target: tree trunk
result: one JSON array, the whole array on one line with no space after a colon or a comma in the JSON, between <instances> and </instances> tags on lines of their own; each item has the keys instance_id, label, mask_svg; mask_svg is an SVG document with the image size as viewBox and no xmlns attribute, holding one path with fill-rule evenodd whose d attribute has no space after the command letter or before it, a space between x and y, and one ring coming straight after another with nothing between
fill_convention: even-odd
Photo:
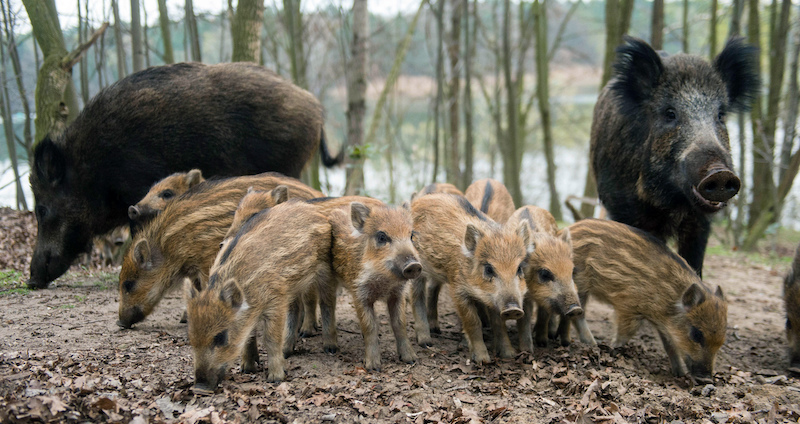
<instances>
[{"instance_id":1,"label":"tree trunk","mask_svg":"<svg viewBox=\"0 0 800 424\"><path fill-rule=\"evenodd\" d=\"M23 79L23 73L14 33L10 5L5 1L7 9L3 8L4 20L4 26L7 42L8 40L8 55L11 61L20 98L21 103L25 117L23 132L23 145L29 158L32 152L33 138L31 132L31 122L32 116L29 102Z\"/></svg>"},{"instance_id":2,"label":"tree trunk","mask_svg":"<svg viewBox=\"0 0 800 424\"><path fill-rule=\"evenodd\" d=\"M234 19L231 26L233 45L232 61L237 62L244 61L258 63L260 62L261 43L261 35L264 7L264 0L239 0Z\"/></svg>"},{"instance_id":3,"label":"tree trunk","mask_svg":"<svg viewBox=\"0 0 800 424\"><path fill-rule=\"evenodd\" d=\"M547 33L548 29L547 16L547 0L535 0L534 5L536 12L536 54L537 88L538 101L541 118L541 125L543 132L543 140L544 150L547 166L547 179L550 196L549 210L557 221L563 221L559 197L556 185L556 166L555 162L549 99L549 61Z\"/></svg>"},{"instance_id":4,"label":"tree trunk","mask_svg":"<svg viewBox=\"0 0 800 424\"><path fill-rule=\"evenodd\" d=\"M683 53L689 53L689 9L690 5L689 0L683 0L682 17L682 49Z\"/></svg>"},{"instance_id":5,"label":"tree trunk","mask_svg":"<svg viewBox=\"0 0 800 424\"><path fill-rule=\"evenodd\" d=\"M711 0L710 14L710 18L709 22L710 26L709 31L709 58L712 64L717 55L717 18L718 0Z\"/></svg>"},{"instance_id":6,"label":"tree trunk","mask_svg":"<svg viewBox=\"0 0 800 424\"><path fill-rule=\"evenodd\" d=\"M517 151L519 130L518 123L518 111L517 88L512 79L511 48L510 34L511 28L510 0L504 0L502 39L503 59L503 70L505 83L508 121L506 138L500 144L502 150L504 174L504 183L509 190L516 205L523 205L520 183L520 174L517 163L520 152Z\"/></svg>"},{"instance_id":7,"label":"tree trunk","mask_svg":"<svg viewBox=\"0 0 800 424\"><path fill-rule=\"evenodd\" d=\"M202 62L202 58L200 44L199 35L196 18L193 9L193 0L185 0L185 12L186 28L190 45L191 53L191 60L197 62Z\"/></svg>"},{"instance_id":8,"label":"tree trunk","mask_svg":"<svg viewBox=\"0 0 800 424\"><path fill-rule=\"evenodd\" d=\"M163 57L165 64L171 64L175 62L172 44L171 31L170 25L171 25L166 4L166 0L158 0L159 14L159 20L163 44Z\"/></svg>"},{"instance_id":9,"label":"tree trunk","mask_svg":"<svg viewBox=\"0 0 800 424\"><path fill-rule=\"evenodd\" d=\"M460 91L460 83L461 29L461 24L463 11L462 0L451 0L451 26L448 38L447 49L450 67L450 80L448 85L449 131L449 149L448 166L446 172L447 182L457 186L461 185L459 143L460 125L460 109L459 105Z\"/></svg>"},{"instance_id":10,"label":"tree trunk","mask_svg":"<svg viewBox=\"0 0 800 424\"><path fill-rule=\"evenodd\" d=\"M796 26L795 30L790 67L790 71L788 89L786 97L786 114L784 118L784 138L782 146L780 165L780 179L784 178L788 169L796 135L796 126L799 112L798 109L798 101L800 101L800 93L798 89L798 56L800 53L800 26Z\"/></svg>"},{"instance_id":11,"label":"tree trunk","mask_svg":"<svg viewBox=\"0 0 800 424\"><path fill-rule=\"evenodd\" d=\"M28 210L28 208L22 186L19 170L13 122L10 105L8 85L3 83L3 89L0 95L0 115L3 120L8 154L15 179L14 183L16 190L16 208L19 210ZM3 81L7 81L7 71L6 69L7 57L5 46L5 41L2 30L0 31L0 77ZM10 9L6 14L6 9L4 4L0 4L4 20L4 26L7 33L10 32L8 18L11 13ZM10 49L13 44L9 42Z\"/></svg>"},{"instance_id":12,"label":"tree trunk","mask_svg":"<svg viewBox=\"0 0 800 424\"><path fill-rule=\"evenodd\" d=\"M89 87L87 63L87 59L85 56L80 59L80 65L79 78L81 90L81 96L84 106L89 100ZM87 36L85 28L88 27L88 13L85 22L82 15L81 0L77 0L78 22L78 40L79 44L82 44Z\"/></svg>"},{"instance_id":13,"label":"tree trunk","mask_svg":"<svg viewBox=\"0 0 800 424\"><path fill-rule=\"evenodd\" d=\"M142 38L142 30L140 13L139 0L130 0L131 10L131 30L133 65L133 72L137 72L144 69L144 52Z\"/></svg>"},{"instance_id":14,"label":"tree trunk","mask_svg":"<svg viewBox=\"0 0 800 424\"><path fill-rule=\"evenodd\" d=\"M657 51L663 49L664 15L664 0L653 0L653 8L651 26L651 46Z\"/></svg>"},{"instance_id":15,"label":"tree trunk","mask_svg":"<svg viewBox=\"0 0 800 424\"><path fill-rule=\"evenodd\" d=\"M149 44L148 31L148 20L146 8L142 2L141 9L143 17L143 43L144 55L145 67L149 68L151 64L150 61L150 55L151 49Z\"/></svg>"},{"instance_id":16,"label":"tree trunk","mask_svg":"<svg viewBox=\"0 0 800 424\"><path fill-rule=\"evenodd\" d=\"M111 0L111 2L114 18L114 29L117 59L117 80L124 78L127 74L127 68L126 57L122 32L122 23L120 19L118 0Z\"/></svg>"},{"instance_id":17,"label":"tree trunk","mask_svg":"<svg viewBox=\"0 0 800 424\"><path fill-rule=\"evenodd\" d=\"M467 187L473 181L473 168L475 143L474 138L473 110L472 87L472 66L474 61L475 51L476 19L470 20L469 0L463 0L464 26L465 64L464 68L465 74L464 100L463 104L465 133L464 164L464 171L462 175L461 187ZM473 8L472 13L477 13L478 4L476 0L473 3Z\"/></svg>"},{"instance_id":18,"label":"tree trunk","mask_svg":"<svg viewBox=\"0 0 800 424\"><path fill-rule=\"evenodd\" d=\"M440 137L441 131L440 127L441 121L441 108L444 97L444 50L443 46L444 32L444 26L443 24L445 0L437 0L436 7L434 13L436 21L437 33L436 56L436 67L435 74L437 91L434 101L434 109L433 113L434 121L433 149L434 153L434 159L433 174L431 180L436 181L438 177L439 166L440 162Z\"/></svg>"},{"instance_id":19,"label":"tree trunk","mask_svg":"<svg viewBox=\"0 0 800 424\"><path fill-rule=\"evenodd\" d=\"M98 90L102 90L106 85L104 74L105 57L104 50L105 42L104 44L105 36L105 32L100 37L99 48L97 44L94 46L95 56L95 64L98 80Z\"/></svg>"},{"instance_id":20,"label":"tree trunk","mask_svg":"<svg viewBox=\"0 0 800 424\"><path fill-rule=\"evenodd\" d=\"M367 0L353 0L352 22L353 40L351 46L351 57L347 75L348 79L347 92L348 103L347 116L347 124L349 155L346 172L346 195L359 195L364 193L364 174L363 169L366 156L365 148L363 144L364 118L366 111L366 98L367 44L369 33Z\"/></svg>"}]
</instances>

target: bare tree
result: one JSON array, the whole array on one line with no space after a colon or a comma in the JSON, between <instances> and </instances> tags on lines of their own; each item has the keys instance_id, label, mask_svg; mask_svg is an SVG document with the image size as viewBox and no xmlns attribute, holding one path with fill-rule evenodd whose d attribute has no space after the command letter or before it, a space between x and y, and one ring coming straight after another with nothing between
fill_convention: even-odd
<instances>
[{"instance_id":1,"label":"bare tree","mask_svg":"<svg viewBox=\"0 0 800 424\"><path fill-rule=\"evenodd\" d=\"M9 91L7 84L3 84L2 94L0 92L0 115L3 119L7 149L15 179L14 182L16 190L16 208L23 210L28 209L22 186L17 157L14 128L11 111ZM5 45L5 38L0 30L0 77L3 81L7 81L7 68L6 70L7 57ZM8 17L11 12L7 13L4 5L0 5L4 20L4 26L8 32Z\"/></svg>"},{"instance_id":2,"label":"bare tree","mask_svg":"<svg viewBox=\"0 0 800 424\"><path fill-rule=\"evenodd\" d=\"M444 98L444 23L444 16L445 0L438 0L433 11L437 30L435 75L436 85L436 94L434 99L433 116L434 122L433 147L434 159L432 181L437 181L440 160L441 108ZM431 4L432 8L435 5Z\"/></svg>"},{"instance_id":3,"label":"bare tree","mask_svg":"<svg viewBox=\"0 0 800 424\"><path fill-rule=\"evenodd\" d=\"M193 0L185 0L185 24L191 51L191 61L202 62L200 43L196 17L193 10Z\"/></svg>"},{"instance_id":4,"label":"bare tree","mask_svg":"<svg viewBox=\"0 0 800 424\"><path fill-rule=\"evenodd\" d=\"M141 5L141 10L143 17L143 44L144 54L145 68L150 67L150 54L151 50L149 42L148 31L149 31L148 22L148 18L146 9L143 2Z\"/></svg>"},{"instance_id":5,"label":"bare tree","mask_svg":"<svg viewBox=\"0 0 800 424\"><path fill-rule=\"evenodd\" d=\"M139 0L130 0L131 10L131 31L133 63L133 72L137 72L144 69L144 52L143 45L141 20L140 13Z\"/></svg>"},{"instance_id":6,"label":"bare tree","mask_svg":"<svg viewBox=\"0 0 800 424\"><path fill-rule=\"evenodd\" d=\"M17 87L24 115L25 115L23 133L23 146L26 150L27 156L31 157L33 141L31 130L31 122L32 116L26 88L25 89L23 78L23 73L14 32L14 17L8 2L4 2L6 7L2 10L4 21L4 27L8 48L8 55L11 61Z\"/></svg>"},{"instance_id":7,"label":"bare tree","mask_svg":"<svg viewBox=\"0 0 800 424\"><path fill-rule=\"evenodd\" d=\"M89 88L88 71L87 67L88 63L87 57L85 55L81 57L79 64L80 64L79 76L81 91L81 95L84 106L89 100ZM78 22L78 36L79 44L83 43L88 35L87 29L88 25L88 12L85 21L82 15L81 0L77 0Z\"/></svg>"},{"instance_id":8,"label":"bare tree","mask_svg":"<svg viewBox=\"0 0 800 424\"><path fill-rule=\"evenodd\" d=\"M446 177L448 182L457 186L462 184L460 172L460 147L459 143L460 125L460 114L459 101L460 93L461 25L463 11L461 0L451 0L450 31L447 38L447 51L450 67L450 79L447 92L447 100L449 112L449 153L447 158Z\"/></svg>"},{"instance_id":9,"label":"bare tree","mask_svg":"<svg viewBox=\"0 0 800 424\"><path fill-rule=\"evenodd\" d=\"M502 43L503 57L503 70L506 92L507 123L507 133L504 141L499 143L503 157L504 183L509 190L516 205L523 205L520 183L520 170L518 166L518 159L521 154L518 150L518 121L519 117L518 112L517 87L512 78L511 35L511 14L510 0L504 0L503 5Z\"/></svg>"},{"instance_id":10,"label":"bare tree","mask_svg":"<svg viewBox=\"0 0 800 424\"><path fill-rule=\"evenodd\" d=\"M346 195L363 194L364 184L364 177L363 168L366 157L363 142L364 118L366 111L366 97L367 43L369 35L367 0L353 0L352 28L353 36L351 47L351 59L347 67L347 96L348 100L347 117L347 125L349 156L346 173Z\"/></svg>"},{"instance_id":11,"label":"bare tree","mask_svg":"<svg viewBox=\"0 0 800 424\"><path fill-rule=\"evenodd\" d=\"M163 43L163 58L165 63L168 64L174 63L175 60L173 51L171 33L170 25L171 25L166 4L166 0L158 0L159 12L159 19L160 27Z\"/></svg>"},{"instance_id":12,"label":"bare tree","mask_svg":"<svg viewBox=\"0 0 800 424\"><path fill-rule=\"evenodd\" d=\"M689 0L683 0L682 17L682 51L685 53L689 53L689 10L690 4Z\"/></svg>"},{"instance_id":13,"label":"bare tree","mask_svg":"<svg viewBox=\"0 0 800 424\"><path fill-rule=\"evenodd\" d=\"M472 68L475 56L476 28L476 19L470 20L469 0L463 0L464 28L464 49L465 53L464 80L465 80L463 110L464 110L465 141L464 156L464 169L461 186L466 187L473 181L473 169L475 142L473 116L472 81ZM473 3L472 13L477 13L478 4L476 0Z\"/></svg>"},{"instance_id":14,"label":"bare tree","mask_svg":"<svg viewBox=\"0 0 800 424\"><path fill-rule=\"evenodd\" d=\"M233 43L232 61L244 61L260 63L261 41L261 33L263 21L264 4L264 0L239 0L231 27Z\"/></svg>"},{"instance_id":15,"label":"bare tree","mask_svg":"<svg viewBox=\"0 0 800 424\"><path fill-rule=\"evenodd\" d=\"M124 42L122 32L122 23L120 19L118 0L111 0L111 2L114 18L114 30L117 58L117 79L123 79L127 74L127 68L126 55L124 47Z\"/></svg>"},{"instance_id":16,"label":"bare tree","mask_svg":"<svg viewBox=\"0 0 800 424\"><path fill-rule=\"evenodd\" d=\"M709 26L710 24L709 33L709 58L712 63L717 55L717 18L718 0L711 0Z\"/></svg>"},{"instance_id":17,"label":"bare tree","mask_svg":"<svg viewBox=\"0 0 800 424\"><path fill-rule=\"evenodd\" d=\"M664 14L664 0L653 0L653 6L651 26L651 38L650 45L656 50L663 50Z\"/></svg>"}]
</instances>

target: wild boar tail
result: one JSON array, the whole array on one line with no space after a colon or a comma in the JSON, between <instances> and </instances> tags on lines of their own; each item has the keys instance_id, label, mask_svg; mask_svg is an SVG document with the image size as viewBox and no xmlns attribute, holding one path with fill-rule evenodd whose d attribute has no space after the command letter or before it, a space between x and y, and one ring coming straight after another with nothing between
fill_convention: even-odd
<instances>
[{"instance_id":1,"label":"wild boar tail","mask_svg":"<svg viewBox=\"0 0 800 424\"><path fill-rule=\"evenodd\" d=\"M335 157L332 157L329 151L327 146L326 137L324 128L321 133L320 140L320 144L319 148L322 162L328 168L340 165L343 161L345 149L343 145L339 152Z\"/></svg>"}]
</instances>

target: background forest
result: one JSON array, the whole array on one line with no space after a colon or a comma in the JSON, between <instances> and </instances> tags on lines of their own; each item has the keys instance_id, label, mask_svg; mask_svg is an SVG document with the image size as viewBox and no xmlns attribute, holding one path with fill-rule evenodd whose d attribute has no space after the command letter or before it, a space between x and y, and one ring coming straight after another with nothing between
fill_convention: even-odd
<instances>
[{"instance_id":1,"label":"background forest","mask_svg":"<svg viewBox=\"0 0 800 424\"><path fill-rule=\"evenodd\" d=\"M788 0L763 2L753 0L653 1L616 0L596 1L425 0L401 5L356 0L352 3L244 0L195 7L191 0L126 1L106 0L2 0L0 111L5 141L0 148L0 204L24 209L33 207L27 180L29 153L36 140L62 129L99 90L144 67L182 61L223 62L245 60L261 63L312 92L326 105L326 131L331 149L346 148L347 168L328 170L314 163L304 178L332 195L363 193L397 204L432 181L452 182L463 189L472 180L491 176L504 182L518 203L547 207L559 221L573 219L562 202L571 196L595 199L594 184L587 167L589 134L594 103L600 89L610 77L610 65L623 34L639 37L671 54L683 51L713 59L730 35L739 35L760 46L763 90L751 113L727 118L733 157L744 188L720 217L719 239L726 244L748 248L783 225L800 230L800 190L791 186L800 167L800 153L796 145L798 106L798 51L800 47L800 7ZM573 202L583 217L597 214L590 203Z\"/></svg>"}]
</instances>

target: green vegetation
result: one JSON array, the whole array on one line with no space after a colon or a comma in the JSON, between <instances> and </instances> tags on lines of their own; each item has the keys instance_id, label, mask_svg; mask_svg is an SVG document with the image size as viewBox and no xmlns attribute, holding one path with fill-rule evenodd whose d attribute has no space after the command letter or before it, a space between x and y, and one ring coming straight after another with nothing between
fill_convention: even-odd
<instances>
[{"instance_id":1,"label":"green vegetation","mask_svg":"<svg viewBox=\"0 0 800 424\"><path fill-rule=\"evenodd\" d=\"M13 294L17 294L24 295L30 292L25 283L20 272L12 270L0 270L0 296L3 296Z\"/></svg>"}]
</instances>

